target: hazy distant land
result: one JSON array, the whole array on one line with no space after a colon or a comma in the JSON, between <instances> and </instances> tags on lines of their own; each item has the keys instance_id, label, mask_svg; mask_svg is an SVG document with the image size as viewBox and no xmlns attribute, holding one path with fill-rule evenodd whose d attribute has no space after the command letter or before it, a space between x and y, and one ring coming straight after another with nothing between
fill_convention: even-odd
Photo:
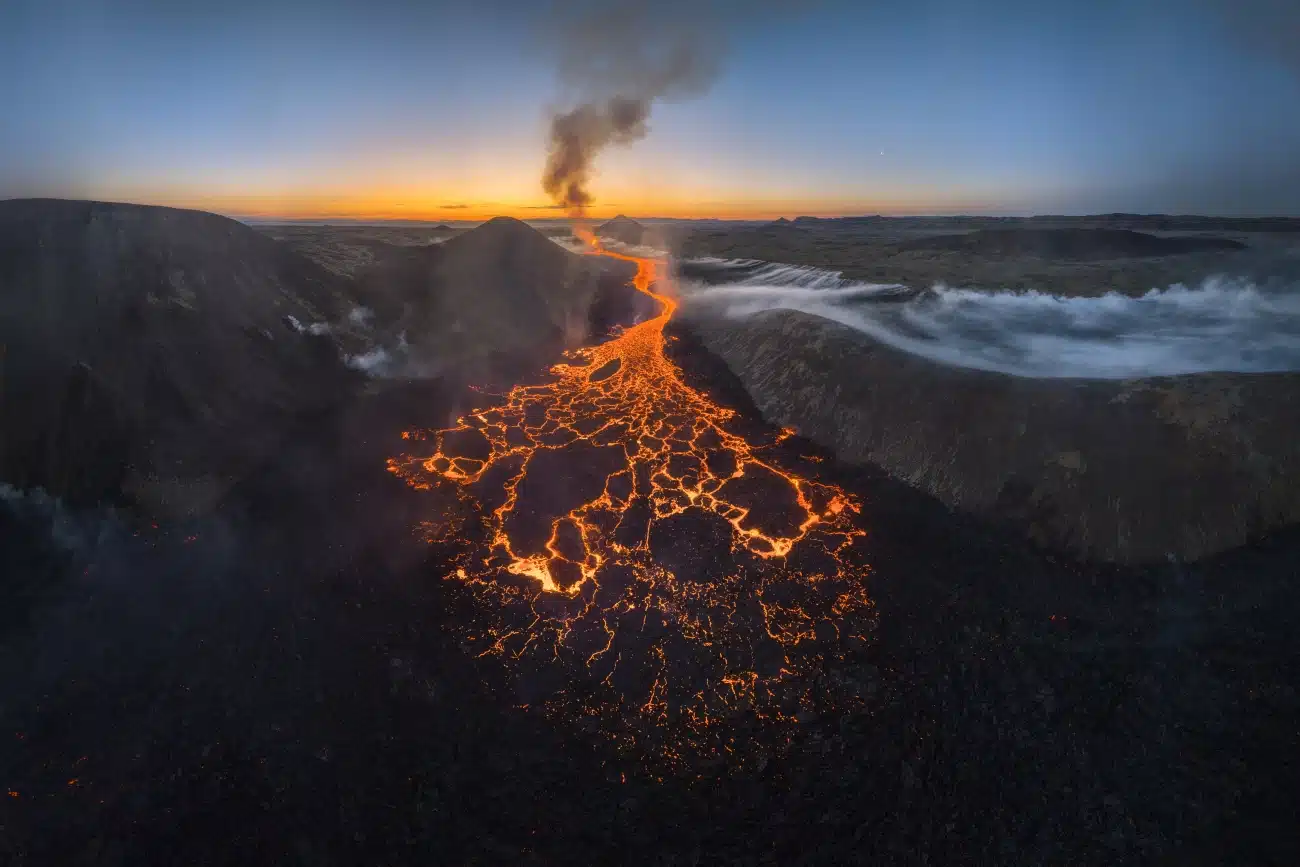
<instances>
[{"instance_id":1,"label":"hazy distant land","mask_svg":"<svg viewBox=\"0 0 1300 867\"><path fill-rule=\"evenodd\" d=\"M1300 218L1241 218L1117 214L1073 217L983 217L979 216L800 218L768 222L707 220L638 220L677 256L755 259L842 271L844 278L922 288L936 284L967 288L1030 290L1087 297L1114 291L1133 295L1179 283L1191 285L1222 274L1262 281L1300 277ZM289 245L337 273L351 275L375 263L387 249L438 243L465 230L471 224L359 223L262 223L255 228ZM1138 236L1166 242L1136 254L1133 244L1095 242L1089 233ZM1007 244L1004 239L1015 234L1074 237L1074 244ZM569 236L570 228L566 221L540 220L532 223L548 236ZM961 236L1002 238L986 246L959 243Z\"/></svg>"},{"instance_id":2,"label":"hazy distant land","mask_svg":"<svg viewBox=\"0 0 1300 867\"><path fill-rule=\"evenodd\" d=\"M1111 291L1133 295L1179 283L1192 284L1216 274L1262 279L1300 275L1300 219L1247 219L1121 215L1015 218L969 217L850 218L830 220L809 218L751 226L697 229L682 236L680 254L783 262L840 271L849 279L923 287L940 283L957 287L1028 290L1074 295L1099 295ZM1130 249L1112 249L1102 243L1094 250L1006 252L999 243L983 249L933 243L941 236L970 233L1003 234L1009 230L1068 234L1086 230L1130 231L1165 239L1211 242L1194 252L1133 256ZM1208 249L1220 241L1238 242L1243 249Z\"/></svg>"}]
</instances>

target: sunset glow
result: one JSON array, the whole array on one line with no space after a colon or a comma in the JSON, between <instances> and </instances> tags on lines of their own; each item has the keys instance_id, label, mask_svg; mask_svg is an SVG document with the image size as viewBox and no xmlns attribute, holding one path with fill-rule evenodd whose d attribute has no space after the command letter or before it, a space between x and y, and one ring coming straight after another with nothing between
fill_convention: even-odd
<instances>
[{"instance_id":1,"label":"sunset glow","mask_svg":"<svg viewBox=\"0 0 1300 867\"><path fill-rule=\"evenodd\" d=\"M501 215L523 220L564 219L564 210L536 198L458 201L456 196L425 193L405 195L392 190L371 194L320 195L309 193L260 194L254 193L131 194L99 197L147 204L196 209L261 221L316 221L320 220L375 221L479 222ZM637 218L749 220L769 220L799 216L833 217L848 214L897 215L983 212L996 211L987 200L974 197L937 203L919 196L912 198L871 199L847 201L833 199L729 201L704 199L619 197L608 202L596 202L587 211L587 216L598 221L622 214Z\"/></svg>"},{"instance_id":2,"label":"sunset glow","mask_svg":"<svg viewBox=\"0 0 1300 867\"><path fill-rule=\"evenodd\" d=\"M1276 110L1300 98L1300 80L1277 60L1224 37L1224 24L1197 7L1173 21L1142 6L1062 6L1000 26L974 6L946 1L920 18L890 4L843 4L831 20L810 16L741 25L709 91L656 104L644 138L604 149L593 162L592 217L772 219L802 215L907 214L1151 213L1286 214L1297 206L1294 152L1300 147L1300 114ZM538 45L541 12L495 17L433 3L390 16L328 2L305 18L283 7L213 28L180 13L155 21L103 16L75 32L56 13L0 22L0 63L18 64L0 78L6 106L23 120L0 126L0 198L42 196L163 204L262 220L481 220L498 214L528 219L558 216L541 185L551 111L572 108L574 98Z\"/></svg>"}]
</instances>

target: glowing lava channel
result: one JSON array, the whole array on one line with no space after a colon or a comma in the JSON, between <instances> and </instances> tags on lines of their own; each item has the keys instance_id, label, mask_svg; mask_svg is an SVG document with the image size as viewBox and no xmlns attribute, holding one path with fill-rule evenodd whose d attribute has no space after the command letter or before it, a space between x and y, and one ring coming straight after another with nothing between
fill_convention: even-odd
<instances>
[{"instance_id":1,"label":"glowing lava channel","mask_svg":"<svg viewBox=\"0 0 1300 867\"><path fill-rule=\"evenodd\" d=\"M798 476L761 454L764 449L727 429L735 414L688 385L665 351L665 329L678 305L670 295L655 290L664 278L662 263L606 250L588 236L591 253L636 263L635 288L660 303L661 313L554 367L543 384L517 386L492 405L472 410L449 429L404 434L410 441L432 441L432 454L392 458L388 468L417 488L450 487L482 523L480 534L448 520L427 524L429 539L461 543L449 577L473 590L485 616L465 632L488 656L577 664L596 676L605 692L561 689L542 701L548 708L600 718L619 728L618 738L635 741L646 727L661 729L675 721L693 741L742 709L766 719L790 720L810 699L800 679L826 651L817 628L841 642L849 636L863 638L871 610L864 586L865 566L850 564L859 504L837 486ZM550 537L539 550L525 550L509 529L520 503L520 487L540 454L585 446L622 450L600 493L550 521ZM663 521L690 515L726 523L732 540L724 574L677 575L652 548L652 529ZM759 513L774 500L788 503L778 530ZM758 477L768 492L755 497L748 482ZM763 648L777 648L779 658L762 665ZM495 508L482 507L483 499L503 497ZM627 640L627 631L646 633L644 640Z\"/></svg>"}]
</instances>

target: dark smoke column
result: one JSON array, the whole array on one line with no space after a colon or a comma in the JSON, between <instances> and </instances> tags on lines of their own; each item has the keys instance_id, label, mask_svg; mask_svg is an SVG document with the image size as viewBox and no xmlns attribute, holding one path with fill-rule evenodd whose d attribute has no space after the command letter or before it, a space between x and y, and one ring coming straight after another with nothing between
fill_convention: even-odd
<instances>
[{"instance_id":1,"label":"dark smoke column","mask_svg":"<svg viewBox=\"0 0 1300 867\"><path fill-rule=\"evenodd\" d=\"M553 117L550 132L550 151L542 186L556 203L562 205L572 214L580 215L592 200L588 189L592 161L598 152L613 144L629 144L645 136L648 132L647 121L651 105L649 100L616 96L603 103L586 103L571 111Z\"/></svg>"},{"instance_id":2,"label":"dark smoke column","mask_svg":"<svg viewBox=\"0 0 1300 867\"><path fill-rule=\"evenodd\" d=\"M557 23L561 80L572 92L577 107L553 115L550 127L550 150L542 183L547 194L573 216L581 216L592 200L589 187L594 159L606 147L633 143L649 133L648 120L655 101L701 95L715 80L722 48L721 29L728 7L736 11L738 4L718 2L652 2L648 0L610 0L602 3L586 2L566 4L566 12Z\"/></svg>"}]
</instances>

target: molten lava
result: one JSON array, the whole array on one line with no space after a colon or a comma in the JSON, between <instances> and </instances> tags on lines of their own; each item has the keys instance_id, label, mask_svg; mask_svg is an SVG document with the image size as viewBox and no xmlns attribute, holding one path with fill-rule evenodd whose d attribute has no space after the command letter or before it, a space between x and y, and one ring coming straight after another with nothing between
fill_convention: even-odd
<instances>
[{"instance_id":1,"label":"molten lava","mask_svg":"<svg viewBox=\"0 0 1300 867\"><path fill-rule=\"evenodd\" d=\"M781 725L810 710L821 660L864 638L872 620L863 565L852 562L859 504L841 489L778 466L773 449L787 434L760 445L733 431L734 413L687 384L666 352L665 328L678 305L664 290L663 263L606 250L588 235L590 253L636 263L634 287L659 302L661 313L552 368L546 382L516 387L490 405L470 411L448 430L405 433L408 440L432 442L432 453L391 459L390 470L418 488L454 490L463 515L427 522L428 538L454 548L451 578L469 589L475 604L475 621L464 625L465 641L515 668L522 702L565 716L595 718L599 728L623 744L646 744L670 759L735 752L742 717Z\"/></svg>"}]
</instances>

